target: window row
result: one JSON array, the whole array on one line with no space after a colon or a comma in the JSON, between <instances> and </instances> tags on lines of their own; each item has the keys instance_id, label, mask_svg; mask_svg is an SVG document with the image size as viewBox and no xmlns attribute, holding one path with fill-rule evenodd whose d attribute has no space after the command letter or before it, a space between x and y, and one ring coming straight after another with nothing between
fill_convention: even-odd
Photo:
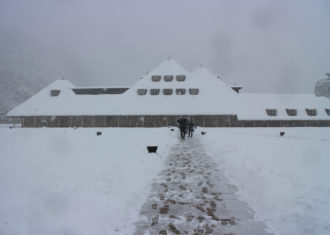
<instances>
[{"instance_id":1,"label":"window row","mask_svg":"<svg viewBox=\"0 0 330 235\"><path fill-rule=\"evenodd\" d=\"M164 80L165 82L169 82L173 81L174 76L172 75L164 75ZM176 75L176 81L181 82L185 81L186 77L185 75ZM161 75L153 75L151 78L152 81L155 82L159 82L161 79Z\"/></svg>"},{"instance_id":2,"label":"window row","mask_svg":"<svg viewBox=\"0 0 330 235\"><path fill-rule=\"evenodd\" d=\"M186 89L182 88L177 88L179 89L175 89L176 95L185 95L186 93ZM189 90L188 88L190 96L191 95L198 95L199 93L199 89L197 88L190 88ZM165 88L167 89L162 89L163 95L172 95L173 91L173 89ZM160 93L160 89L150 89L150 95L159 95ZM147 93L147 89L138 89L137 92L138 95L146 95Z\"/></svg>"},{"instance_id":3,"label":"window row","mask_svg":"<svg viewBox=\"0 0 330 235\"><path fill-rule=\"evenodd\" d=\"M317 110L315 109L305 109L307 115L310 116L317 116ZM266 109L266 112L268 116L277 116L277 109ZM286 112L288 116L296 116L297 114L297 110L295 109L286 109ZM325 109L326 113L330 116L330 109Z\"/></svg>"}]
</instances>

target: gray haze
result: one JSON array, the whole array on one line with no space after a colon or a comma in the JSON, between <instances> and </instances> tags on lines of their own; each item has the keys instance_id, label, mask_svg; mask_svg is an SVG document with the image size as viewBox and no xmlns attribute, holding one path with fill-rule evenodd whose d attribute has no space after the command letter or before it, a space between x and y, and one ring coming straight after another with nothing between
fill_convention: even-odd
<instances>
[{"instance_id":1,"label":"gray haze","mask_svg":"<svg viewBox=\"0 0 330 235\"><path fill-rule=\"evenodd\" d=\"M15 78L18 82L33 79L40 81L32 83L41 86L63 76L78 86L119 85L130 85L163 60L170 56L190 71L201 64L230 84L241 84L247 92L312 92L316 81L324 77L324 72L330 72L330 4L328 0L204 0L197 1L189 0L110 0L0 0L0 71L2 81L8 73L18 74Z\"/></svg>"}]
</instances>

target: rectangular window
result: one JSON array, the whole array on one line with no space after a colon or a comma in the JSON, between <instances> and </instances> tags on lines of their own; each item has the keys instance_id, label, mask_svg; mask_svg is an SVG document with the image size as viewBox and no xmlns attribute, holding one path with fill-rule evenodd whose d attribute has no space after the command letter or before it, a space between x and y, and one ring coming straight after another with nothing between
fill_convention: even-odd
<instances>
[{"instance_id":1,"label":"rectangular window","mask_svg":"<svg viewBox=\"0 0 330 235\"><path fill-rule=\"evenodd\" d=\"M173 90L171 89L163 89L163 95L172 95Z\"/></svg>"},{"instance_id":2,"label":"rectangular window","mask_svg":"<svg viewBox=\"0 0 330 235\"><path fill-rule=\"evenodd\" d=\"M329 115L330 117L330 109L325 109L325 110L328 116Z\"/></svg>"},{"instance_id":3,"label":"rectangular window","mask_svg":"<svg viewBox=\"0 0 330 235\"><path fill-rule=\"evenodd\" d=\"M138 95L145 95L147 91L147 89L138 89L137 92Z\"/></svg>"},{"instance_id":4,"label":"rectangular window","mask_svg":"<svg viewBox=\"0 0 330 235\"><path fill-rule=\"evenodd\" d=\"M306 112L308 116L316 116L317 114L317 110L315 109L306 109Z\"/></svg>"},{"instance_id":5,"label":"rectangular window","mask_svg":"<svg viewBox=\"0 0 330 235\"><path fill-rule=\"evenodd\" d=\"M185 77L186 79L185 75L176 75L176 80L180 82L185 81Z\"/></svg>"},{"instance_id":6,"label":"rectangular window","mask_svg":"<svg viewBox=\"0 0 330 235\"><path fill-rule=\"evenodd\" d=\"M164 81L169 82L173 80L173 75L165 75L164 77Z\"/></svg>"},{"instance_id":7,"label":"rectangular window","mask_svg":"<svg viewBox=\"0 0 330 235\"><path fill-rule=\"evenodd\" d=\"M46 123L47 122L47 118L43 116L42 118L41 116L41 120L40 118L41 123Z\"/></svg>"},{"instance_id":8,"label":"rectangular window","mask_svg":"<svg viewBox=\"0 0 330 235\"><path fill-rule=\"evenodd\" d=\"M295 109L286 109L287 115L290 116L296 116L297 114L297 110Z\"/></svg>"},{"instance_id":9,"label":"rectangular window","mask_svg":"<svg viewBox=\"0 0 330 235\"><path fill-rule=\"evenodd\" d=\"M159 75L153 75L152 77L152 81L155 82L159 82L161 80L161 76Z\"/></svg>"},{"instance_id":10,"label":"rectangular window","mask_svg":"<svg viewBox=\"0 0 330 235\"><path fill-rule=\"evenodd\" d=\"M189 90L189 94L192 95L198 95L199 93L199 89L197 88L190 88Z\"/></svg>"},{"instance_id":11,"label":"rectangular window","mask_svg":"<svg viewBox=\"0 0 330 235\"><path fill-rule=\"evenodd\" d=\"M185 95L185 92L186 90L182 88L178 88L177 90L176 88L176 94L179 95Z\"/></svg>"},{"instance_id":12,"label":"rectangular window","mask_svg":"<svg viewBox=\"0 0 330 235\"><path fill-rule=\"evenodd\" d=\"M268 116L277 116L277 110L275 109L266 109L266 112Z\"/></svg>"},{"instance_id":13,"label":"rectangular window","mask_svg":"<svg viewBox=\"0 0 330 235\"><path fill-rule=\"evenodd\" d=\"M54 97L59 95L60 94L60 90L51 90L50 92L50 96Z\"/></svg>"},{"instance_id":14,"label":"rectangular window","mask_svg":"<svg viewBox=\"0 0 330 235\"><path fill-rule=\"evenodd\" d=\"M122 94L128 90L130 88L73 88L72 91L77 95L97 95L114 94Z\"/></svg>"},{"instance_id":15,"label":"rectangular window","mask_svg":"<svg viewBox=\"0 0 330 235\"><path fill-rule=\"evenodd\" d=\"M160 89L150 89L150 94L153 95L159 95Z\"/></svg>"}]
</instances>

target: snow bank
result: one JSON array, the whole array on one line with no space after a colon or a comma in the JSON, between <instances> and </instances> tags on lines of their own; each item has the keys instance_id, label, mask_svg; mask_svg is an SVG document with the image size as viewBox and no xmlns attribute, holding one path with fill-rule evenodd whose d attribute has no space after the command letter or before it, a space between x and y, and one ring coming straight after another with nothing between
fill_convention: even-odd
<instances>
[{"instance_id":1,"label":"snow bank","mask_svg":"<svg viewBox=\"0 0 330 235\"><path fill-rule=\"evenodd\" d=\"M132 234L137 216L141 205L149 194L150 182L161 169L165 157L169 148L177 138L172 138L175 134L167 128L151 129L118 129L114 128L102 129L18 129L0 128L0 183L1 187L0 202L0 234L32 234L36 235L53 234ZM158 154L147 154L146 145L159 145ZM101 136L95 135L98 130L103 131Z\"/></svg>"},{"instance_id":2,"label":"snow bank","mask_svg":"<svg viewBox=\"0 0 330 235\"><path fill-rule=\"evenodd\" d=\"M330 159L329 155L330 145L330 128L260 128L244 129L240 128L224 129L210 129L202 128L207 131L207 135L203 136L202 140L210 155L214 157L231 182L238 187L241 199L247 202L256 213L257 218L264 221L274 234L330 234ZM280 131L285 131L285 135L280 137Z\"/></svg>"}]
</instances>

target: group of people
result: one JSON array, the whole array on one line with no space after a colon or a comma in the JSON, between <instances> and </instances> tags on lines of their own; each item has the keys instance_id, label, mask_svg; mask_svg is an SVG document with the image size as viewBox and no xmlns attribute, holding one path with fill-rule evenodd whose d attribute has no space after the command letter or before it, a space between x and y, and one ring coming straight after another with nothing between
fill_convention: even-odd
<instances>
[{"instance_id":1,"label":"group of people","mask_svg":"<svg viewBox=\"0 0 330 235\"><path fill-rule=\"evenodd\" d=\"M184 140L187 133L188 131L188 137L192 138L191 137L193 136L194 128L195 125L190 117L189 121L185 116L177 120L177 121L179 125L181 139L183 139Z\"/></svg>"}]
</instances>

